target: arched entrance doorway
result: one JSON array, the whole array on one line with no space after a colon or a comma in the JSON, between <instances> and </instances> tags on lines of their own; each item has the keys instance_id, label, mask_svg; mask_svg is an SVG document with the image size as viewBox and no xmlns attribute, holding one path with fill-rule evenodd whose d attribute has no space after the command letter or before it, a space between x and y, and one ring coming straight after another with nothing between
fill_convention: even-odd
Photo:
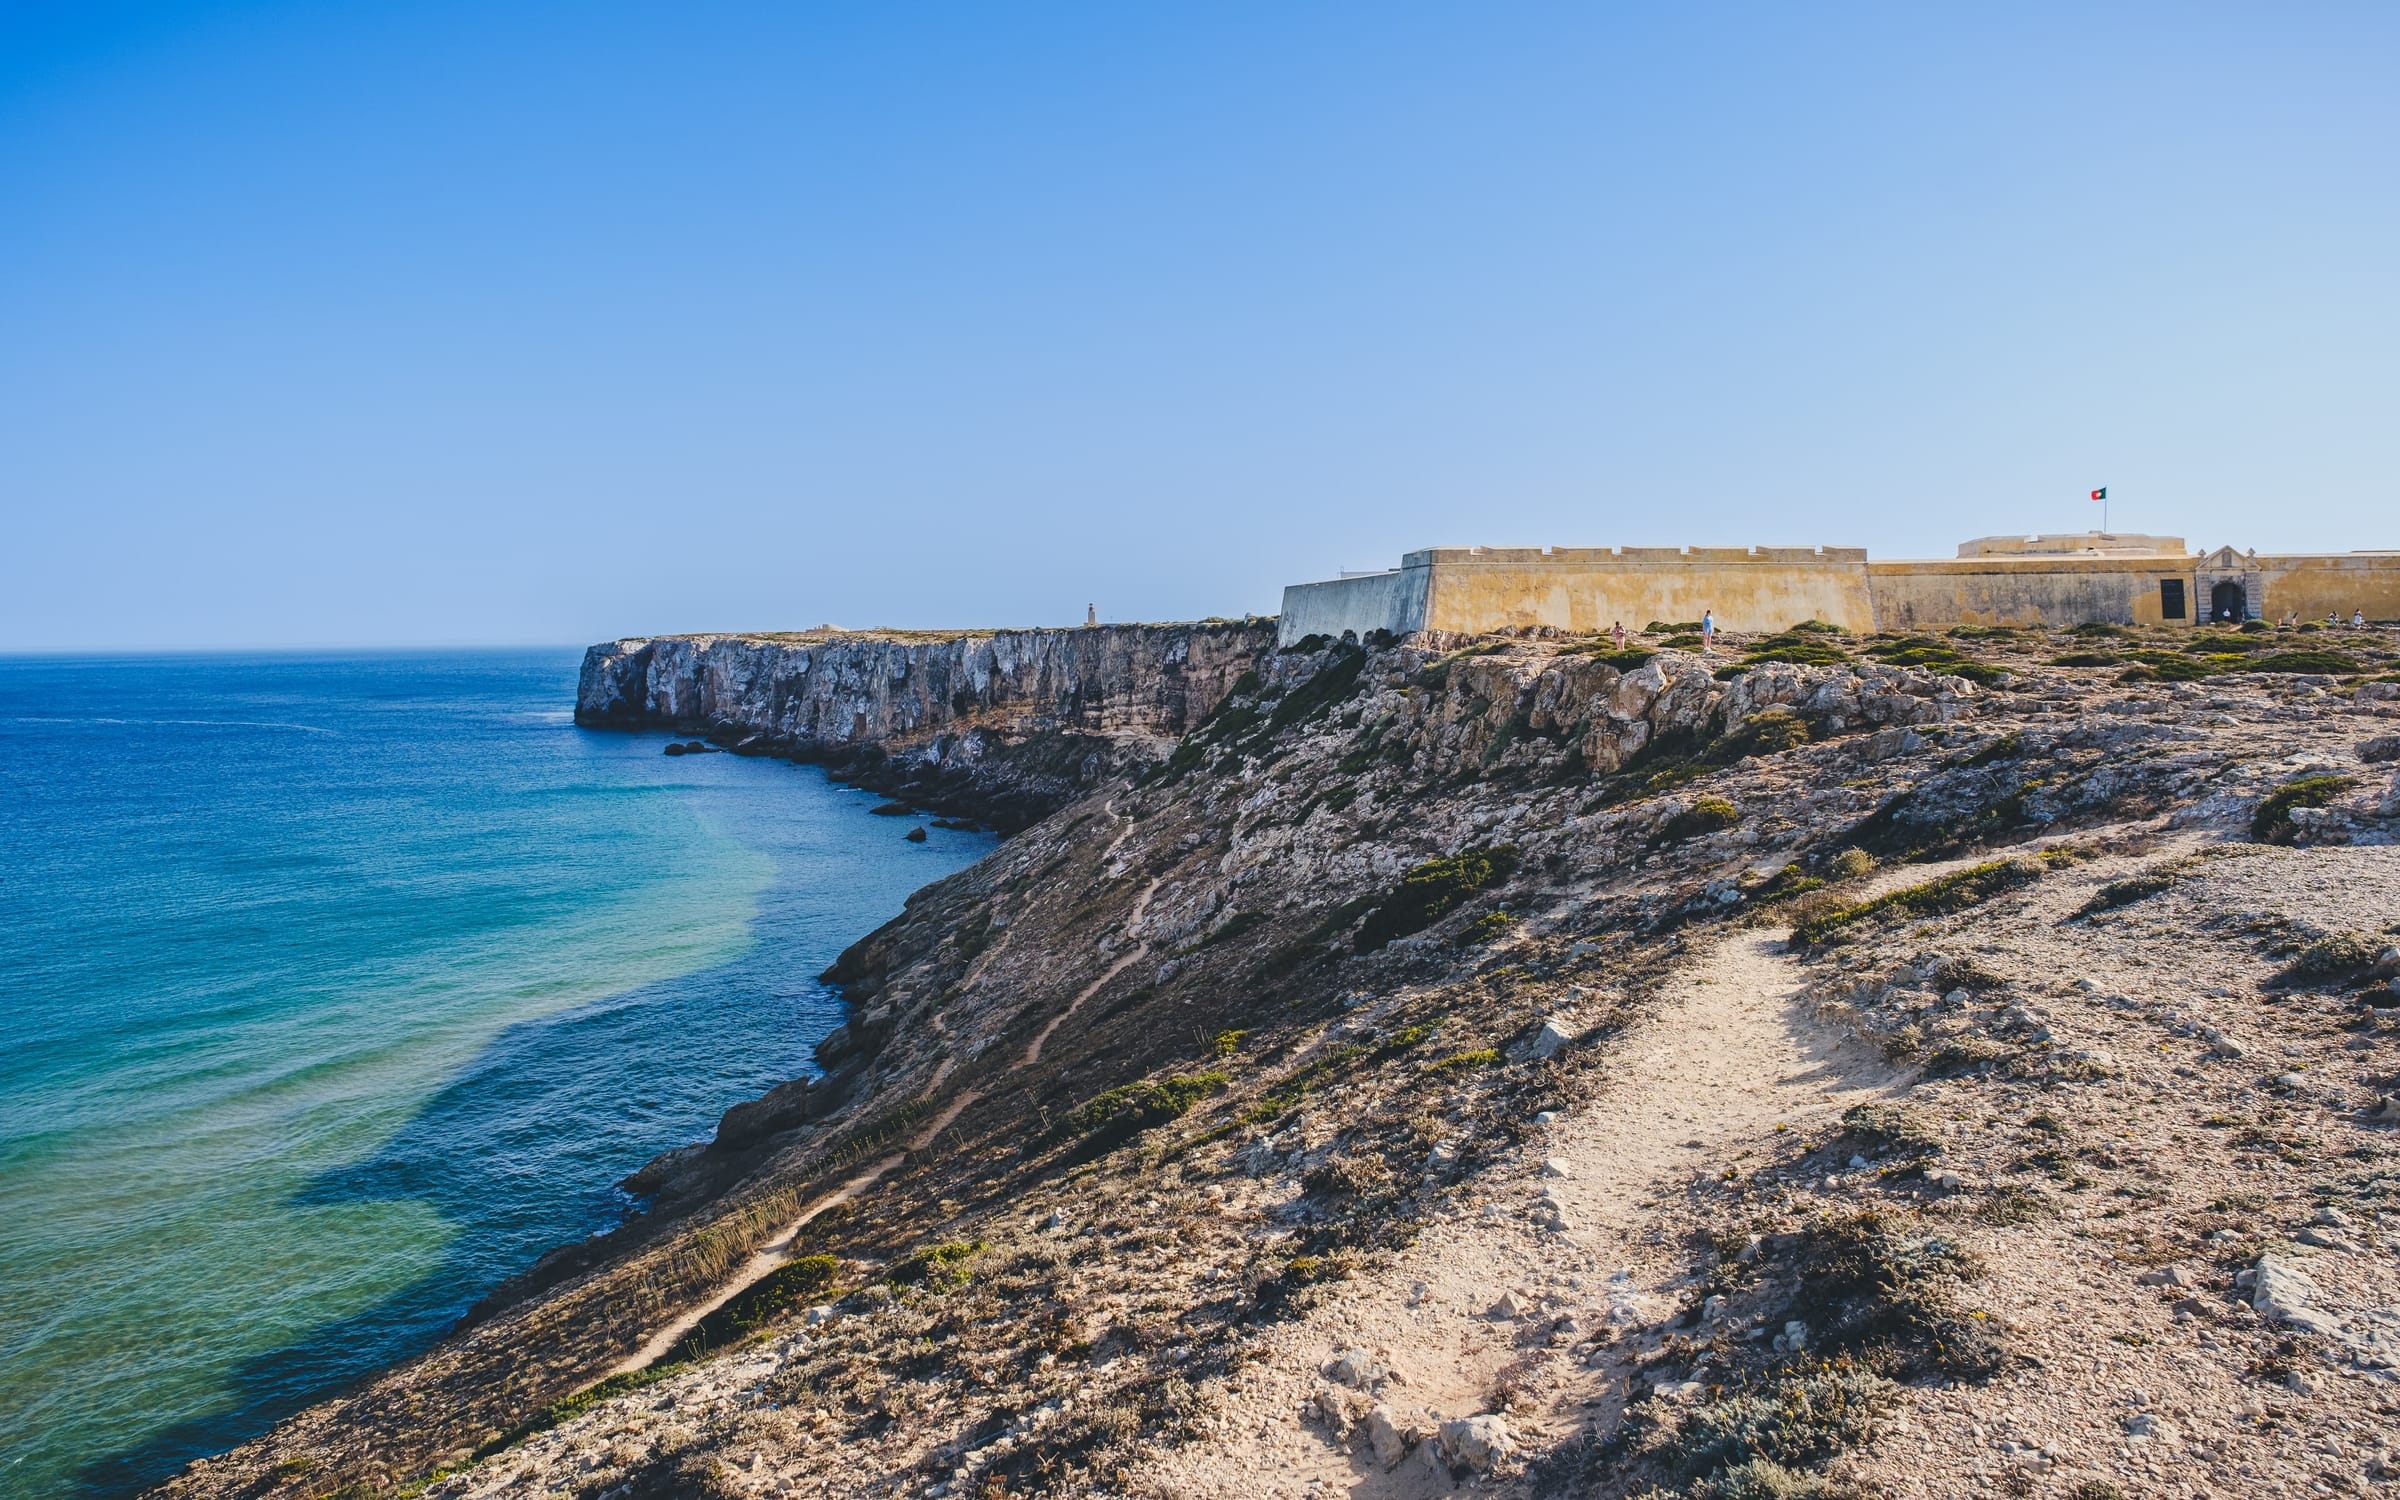
<instances>
[{"instance_id":1,"label":"arched entrance doorway","mask_svg":"<svg viewBox=\"0 0 2400 1500\"><path fill-rule=\"evenodd\" d=\"M2212 621L2245 621L2248 617L2245 587L2240 581L2227 580L2215 584L2211 591L2208 618Z\"/></svg>"}]
</instances>

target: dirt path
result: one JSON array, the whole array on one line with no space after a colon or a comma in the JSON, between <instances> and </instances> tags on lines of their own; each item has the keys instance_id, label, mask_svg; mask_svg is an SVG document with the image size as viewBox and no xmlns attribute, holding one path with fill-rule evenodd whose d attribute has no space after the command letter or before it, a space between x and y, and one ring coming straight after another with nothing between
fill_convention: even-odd
<instances>
[{"instance_id":1,"label":"dirt path","mask_svg":"<svg viewBox=\"0 0 2400 1500\"><path fill-rule=\"evenodd\" d=\"M981 1096L978 1088L961 1089L902 1149L876 1161L831 1190L806 1204L777 1237L751 1255L707 1300L686 1310L607 1372L609 1377L643 1370L665 1356L711 1314L791 1260L801 1230L823 1213L856 1197L906 1161L909 1154L927 1147ZM1079 991L1042 1027L1010 1071L1037 1063L1049 1036L1098 991L1149 952L1146 942L1138 941ZM1122 929L1129 938L1137 932L1160 882L1154 876L1136 897ZM1102 864L1113 858L1133 827L1129 818L1102 855ZM937 1070L928 1088L937 1090L952 1068L947 1060ZM1116 817L1112 799L1105 811Z\"/></svg>"},{"instance_id":2,"label":"dirt path","mask_svg":"<svg viewBox=\"0 0 2400 1500\"><path fill-rule=\"evenodd\" d=\"M1319 1423L1301 1420L1302 1404L1328 1388L1323 1369L1344 1348L1363 1347L1400 1374L1379 1396L1397 1414L1427 1423L1486 1412L1505 1371L1547 1361L1543 1408L1507 1418L1527 1447L1546 1448L1614 1405L1624 1374L1519 1342L1526 1324L1493 1315L1494 1304L1511 1294L1525 1311L1572 1312L1588 1329L1608 1320L1651 1322L1676 1307L1687 1271L1670 1228L1692 1180L1724 1171L1786 1124L1797 1126L1891 1089L1900 1078L1875 1052L1806 1013L1797 966L1783 954L1783 933L1734 932L1681 974L1652 1018L1623 1041L1600 1087L1515 1168L1496 1170L1466 1191L1454 1215L1434 1223L1389 1273L1351 1283L1304 1319L1274 1333L1218 1418L1213 1438L1163 1456L1152 1475L1160 1492L1190 1497L1291 1495L1414 1497L1451 1493L1450 1480L1412 1458L1387 1474L1368 1452L1336 1449ZM1561 1206L1563 1230L1539 1228L1534 1210L1545 1187Z\"/></svg>"}]
</instances>

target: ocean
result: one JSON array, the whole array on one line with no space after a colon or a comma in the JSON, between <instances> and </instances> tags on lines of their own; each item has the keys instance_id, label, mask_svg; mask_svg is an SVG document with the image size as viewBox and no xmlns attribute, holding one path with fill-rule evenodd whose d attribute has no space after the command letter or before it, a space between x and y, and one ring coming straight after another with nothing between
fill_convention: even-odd
<instances>
[{"instance_id":1,"label":"ocean","mask_svg":"<svg viewBox=\"0 0 2400 1500\"><path fill-rule=\"evenodd\" d=\"M814 769L720 754L666 758L664 734L582 731L570 722L579 652L544 650L322 656L244 655L0 660L0 1495L126 1495L431 1342L480 1295L551 1247L612 1226L628 1205L612 1184L659 1150L707 1136L725 1106L811 1070L811 1047L839 1020L838 999L813 978L847 944L899 911L908 892L981 858L991 837L934 828L925 844Z\"/></svg>"}]
</instances>

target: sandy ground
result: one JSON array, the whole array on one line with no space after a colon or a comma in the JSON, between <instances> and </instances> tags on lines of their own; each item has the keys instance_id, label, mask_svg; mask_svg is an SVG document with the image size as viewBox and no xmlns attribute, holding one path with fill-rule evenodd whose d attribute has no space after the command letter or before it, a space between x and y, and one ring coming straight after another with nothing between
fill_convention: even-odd
<instances>
[{"instance_id":1,"label":"sandy ground","mask_svg":"<svg viewBox=\"0 0 2400 1500\"><path fill-rule=\"evenodd\" d=\"M1401 1256L1395 1270L1334 1296L1304 1319L1268 1334L1207 1440L1163 1455L1143 1477L1157 1492L1186 1498L1343 1494L1397 1500L1452 1492L1449 1475L1412 1456L1387 1471L1366 1441L1349 1450L1331 1440L1323 1411L1345 1400L1325 1371L1345 1351L1360 1347L1391 1374L1348 1405L1379 1400L1399 1422L1429 1431L1442 1420L1489 1411L1503 1381L1539 1387L1538 1407L1506 1414L1518 1444L1547 1449L1587 1421L1609 1419L1624 1380L1615 1350L1580 1356L1583 1340L1552 1344L1554 1318L1571 1315L1586 1335L1606 1325L1653 1321L1673 1308L1683 1288L1683 1255L1658 1232L1657 1206L1759 1151L1777 1130L1825 1120L1891 1089L1900 1077L1873 1048L1813 1018L1782 933L1746 930L1720 940L1687 969L1643 1028L1627 1038L1598 1094L1547 1129L1541 1152L1510 1173L1494 1172ZM1554 1230L1540 1200L1547 1191L1558 1205ZM1522 1318L1494 1309L1507 1296Z\"/></svg>"}]
</instances>

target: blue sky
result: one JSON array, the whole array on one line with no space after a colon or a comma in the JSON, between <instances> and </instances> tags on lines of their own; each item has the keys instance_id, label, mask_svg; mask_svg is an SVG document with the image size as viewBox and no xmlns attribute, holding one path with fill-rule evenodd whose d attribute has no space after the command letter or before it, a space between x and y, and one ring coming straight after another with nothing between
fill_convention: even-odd
<instances>
[{"instance_id":1,"label":"blue sky","mask_svg":"<svg viewBox=\"0 0 2400 1500\"><path fill-rule=\"evenodd\" d=\"M2086 489L2110 485L2115 525L2268 549L2400 545L2400 7L2354 6L1231 5L157 4L5 2L0 27L0 649L580 641L666 629L1034 623L1272 611L1281 585L1433 544L1865 544L1881 555L1939 555L1979 533L2096 526Z\"/></svg>"}]
</instances>

